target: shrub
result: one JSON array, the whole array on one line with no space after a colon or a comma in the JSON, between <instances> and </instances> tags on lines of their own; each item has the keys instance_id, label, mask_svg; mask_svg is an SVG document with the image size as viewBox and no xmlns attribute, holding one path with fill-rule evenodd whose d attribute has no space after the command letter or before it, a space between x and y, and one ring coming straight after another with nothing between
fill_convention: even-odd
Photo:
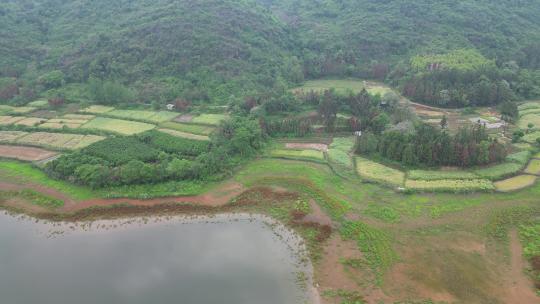
<instances>
[{"instance_id":1,"label":"shrub","mask_svg":"<svg viewBox=\"0 0 540 304\"><path fill-rule=\"evenodd\" d=\"M210 143L206 141L195 140L184 138L177 137L172 135L156 131L150 131L142 134L138 136L141 141L166 152L176 154L191 156L197 156L203 153L208 151Z\"/></svg>"},{"instance_id":2,"label":"shrub","mask_svg":"<svg viewBox=\"0 0 540 304\"><path fill-rule=\"evenodd\" d=\"M87 147L82 150L83 153L104 159L110 162L114 165L119 165L124 164L132 160L137 160L145 162L156 161L158 156L159 151L153 147L141 141L134 137L119 137L115 138L111 138L98 142Z\"/></svg>"}]
</instances>

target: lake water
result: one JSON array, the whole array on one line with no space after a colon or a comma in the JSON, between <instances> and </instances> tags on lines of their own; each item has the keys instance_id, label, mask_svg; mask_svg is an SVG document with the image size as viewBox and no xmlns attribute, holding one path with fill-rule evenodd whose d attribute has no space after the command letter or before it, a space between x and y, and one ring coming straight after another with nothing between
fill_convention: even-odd
<instances>
[{"instance_id":1,"label":"lake water","mask_svg":"<svg viewBox=\"0 0 540 304\"><path fill-rule=\"evenodd\" d=\"M98 221L90 224L48 223L27 217L0 213L0 302L8 304L95 304L99 303L162 304L176 303L183 304L272 304L307 303L309 295L298 283L298 272L309 271L309 267L299 262L303 255L301 240L285 228L264 217L244 215L222 215L210 218L145 218L110 221Z\"/></svg>"}]
</instances>

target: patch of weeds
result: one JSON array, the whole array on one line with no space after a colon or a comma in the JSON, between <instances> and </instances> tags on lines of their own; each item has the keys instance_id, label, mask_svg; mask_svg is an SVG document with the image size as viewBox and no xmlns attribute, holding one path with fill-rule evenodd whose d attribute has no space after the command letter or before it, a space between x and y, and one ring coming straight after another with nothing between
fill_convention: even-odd
<instances>
[{"instance_id":1,"label":"patch of weeds","mask_svg":"<svg viewBox=\"0 0 540 304\"><path fill-rule=\"evenodd\" d=\"M363 253L369 266L374 272L376 275L376 280L377 284L381 285L383 275L398 259L398 257L394 250L392 245L393 239L387 232L371 227L361 222L355 221L344 222L341 230L341 234L344 239L352 240L356 240L359 248Z\"/></svg>"},{"instance_id":2,"label":"patch of weeds","mask_svg":"<svg viewBox=\"0 0 540 304\"><path fill-rule=\"evenodd\" d=\"M390 223L395 223L400 221L400 215L398 211L391 207L386 206L382 206L378 204L370 204L364 211L364 213L374 218Z\"/></svg>"},{"instance_id":3,"label":"patch of weeds","mask_svg":"<svg viewBox=\"0 0 540 304\"><path fill-rule=\"evenodd\" d=\"M323 292L322 294L324 297L331 298L338 298L341 300L341 304L364 304L365 302L363 298L358 291L351 291L340 289L337 290L328 290Z\"/></svg>"},{"instance_id":4,"label":"patch of weeds","mask_svg":"<svg viewBox=\"0 0 540 304\"><path fill-rule=\"evenodd\" d=\"M33 190L26 189L19 191L8 191L0 192L0 201L9 199L10 198L20 198L32 204L49 209L53 209L61 207L64 205L64 201L47 196Z\"/></svg>"}]
</instances>

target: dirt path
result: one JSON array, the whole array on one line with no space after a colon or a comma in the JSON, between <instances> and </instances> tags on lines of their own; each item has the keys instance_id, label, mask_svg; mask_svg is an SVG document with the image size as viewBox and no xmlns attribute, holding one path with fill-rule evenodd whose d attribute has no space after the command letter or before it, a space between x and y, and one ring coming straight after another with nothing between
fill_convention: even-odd
<instances>
[{"instance_id":1,"label":"dirt path","mask_svg":"<svg viewBox=\"0 0 540 304\"><path fill-rule=\"evenodd\" d=\"M540 303L540 297L537 296L534 291L534 287L532 282L524 273L524 271L528 266L526 261L523 256L522 247L519 238L517 230L513 229L510 233L510 243L511 259L510 270L506 274L507 286L507 290L505 298L505 303L518 303L529 304Z\"/></svg>"}]
</instances>

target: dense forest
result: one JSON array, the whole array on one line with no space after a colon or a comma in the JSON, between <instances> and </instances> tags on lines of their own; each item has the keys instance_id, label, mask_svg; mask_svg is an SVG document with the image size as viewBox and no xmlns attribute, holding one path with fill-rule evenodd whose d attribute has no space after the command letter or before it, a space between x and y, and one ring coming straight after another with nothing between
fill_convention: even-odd
<instances>
[{"instance_id":1,"label":"dense forest","mask_svg":"<svg viewBox=\"0 0 540 304\"><path fill-rule=\"evenodd\" d=\"M21 104L38 96L64 98L70 101L97 100L95 83L126 93L121 101L156 102L165 103L180 97L195 103L243 103L243 97L266 91L277 91L296 85L306 79L325 77L354 77L385 80L416 101L448 107L494 104L510 100L540 97L540 2L534 0L462 1L350 0L211 0L189 1L155 0L115 1L5 0L0 5L0 102ZM469 64L453 65L455 56L474 60Z\"/></svg>"}]
</instances>

